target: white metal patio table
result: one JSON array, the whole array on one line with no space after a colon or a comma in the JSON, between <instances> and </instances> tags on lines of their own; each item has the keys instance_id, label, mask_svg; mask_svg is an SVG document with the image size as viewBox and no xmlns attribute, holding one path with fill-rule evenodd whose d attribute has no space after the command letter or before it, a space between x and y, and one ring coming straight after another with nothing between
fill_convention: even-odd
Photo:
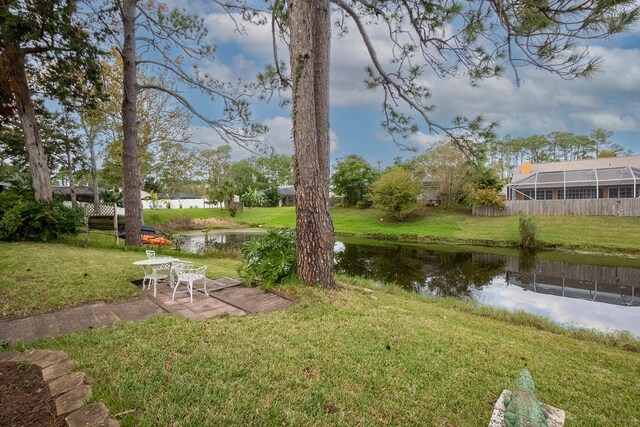
<instances>
[{"instance_id":1,"label":"white metal patio table","mask_svg":"<svg viewBox=\"0 0 640 427\"><path fill-rule=\"evenodd\" d=\"M173 280L171 272L172 264L178 262L180 259L169 257L162 258L158 258L146 259L133 262L134 265L143 266L144 275L142 289L145 289L145 281L149 278L149 282L148 286L150 286L152 280L154 280L154 295L155 297L156 286L159 275L158 276L158 271L162 269L166 269L167 264L169 266L168 271L168 275L170 287L173 288L174 286ZM150 267L152 271L150 275L147 274L147 267Z\"/></svg>"}]
</instances>

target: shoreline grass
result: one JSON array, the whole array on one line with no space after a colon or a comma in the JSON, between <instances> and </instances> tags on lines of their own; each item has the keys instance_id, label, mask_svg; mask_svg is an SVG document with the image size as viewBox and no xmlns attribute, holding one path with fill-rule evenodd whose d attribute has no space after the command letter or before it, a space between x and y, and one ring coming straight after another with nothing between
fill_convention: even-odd
<instances>
[{"instance_id":1,"label":"shoreline grass","mask_svg":"<svg viewBox=\"0 0 640 427\"><path fill-rule=\"evenodd\" d=\"M180 425L294 425L298 426L363 425L442 425L471 426L487 424L494 402L504 388L510 388L519 370L526 366L533 374L540 400L568 411L567 425L636 425L640 420L640 383L632 379L638 371L639 354L586 334L582 337L537 327L535 322L517 321L470 312L454 304L382 287L366 293L360 287L363 283L351 282L348 288L335 292L306 287L287 288L298 296L299 303L286 310L267 315L241 318L227 317L201 322L166 316L142 322L124 322L111 326L39 342L31 346L64 350L78 363L78 369L86 373L94 389L94 399L104 401L112 413L126 413L120 420L123 426Z\"/></svg>"},{"instance_id":2,"label":"shoreline grass","mask_svg":"<svg viewBox=\"0 0 640 427\"><path fill-rule=\"evenodd\" d=\"M534 315L479 306L469 302L410 293L392 285L377 285L367 280L338 276L339 291L290 285L281 289L297 297L298 303L288 309L262 316L226 317L197 322L175 316L162 316L139 322L125 322L19 346L23 348L48 348L66 351L93 386L93 400L104 401L112 414L119 414L122 426L189 425L275 425L308 426L356 425L435 425L475 426L487 424L494 402L503 389L511 387L519 370L526 367L533 373L540 400L568 411L567 425L635 425L640 423L640 383L634 380L639 373L640 341L627 334L603 334L587 330L567 329ZM37 280L24 276L27 267L35 274L64 275L52 278L55 290L70 297L78 288L75 278L90 269L103 268L107 275L90 273L84 287L95 298L104 290L114 293L131 278L139 278L141 271L130 263L141 257L139 252L114 249L77 247L63 244L1 243L0 280L3 303L17 306L11 290L33 287L35 291L45 290ZM237 260L207 260L214 275L234 273ZM44 308L52 299L33 291L29 302L36 312ZM32 271L36 258L40 267Z\"/></svg>"},{"instance_id":3,"label":"shoreline grass","mask_svg":"<svg viewBox=\"0 0 640 427\"><path fill-rule=\"evenodd\" d=\"M410 242L515 247L518 237L518 217L473 217L470 213L432 208L423 208L405 222L394 222L377 209L358 209L333 207L330 211L336 234L341 236L364 237ZM628 238L630 231L640 228L640 218L634 217L548 216L533 216L539 230L539 241L541 248L546 249L607 253L640 254L640 240ZM247 208L233 219L228 215L228 211L215 208L207 209L194 209L145 212L145 222L156 225L173 217L196 218L214 217L224 219L243 226L261 226L272 228L295 226L295 208L291 207L275 208Z\"/></svg>"}]
</instances>

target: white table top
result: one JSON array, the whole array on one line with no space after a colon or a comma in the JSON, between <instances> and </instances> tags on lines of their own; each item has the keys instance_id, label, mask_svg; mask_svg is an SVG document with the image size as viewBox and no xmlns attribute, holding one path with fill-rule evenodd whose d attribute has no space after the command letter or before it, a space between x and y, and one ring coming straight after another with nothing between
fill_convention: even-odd
<instances>
[{"instance_id":1,"label":"white table top","mask_svg":"<svg viewBox=\"0 0 640 427\"><path fill-rule=\"evenodd\" d=\"M179 260L177 258L165 257L166 258L162 258L146 259L142 260L133 262L134 265L145 266L164 264L177 261Z\"/></svg>"}]
</instances>

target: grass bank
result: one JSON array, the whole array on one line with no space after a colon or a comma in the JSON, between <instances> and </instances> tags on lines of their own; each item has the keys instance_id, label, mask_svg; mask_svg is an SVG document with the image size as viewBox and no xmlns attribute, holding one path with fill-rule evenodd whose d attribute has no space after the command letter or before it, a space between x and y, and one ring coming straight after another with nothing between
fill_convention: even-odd
<instances>
[{"instance_id":1,"label":"grass bank","mask_svg":"<svg viewBox=\"0 0 640 427\"><path fill-rule=\"evenodd\" d=\"M427 298L382 288L369 293L356 286L336 293L308 288L295 288L300 303L284 311L256 317L216 319L198 323L176 317L162 317L139 323L125 323L40 342L35 346L64 350L74 358L93 386L94 399L104 401L112 413L123 413L122 426L187 425L275 425L310 426L357 425L429 425L474 426L487 424L493 404L502 390L510 387L519 370L526 367L533 372L540 399L568 411L567 426L595 425L602 426L637 425L640 421L638 353L614 347L587 334L580 340L568 333L547 330L532 316L505 315L494 311L490 316L464 304Z\"/></svg>"},{"instance_id":2,"label":"grass bank","mask_svg":"<svg viewBox=\"0 0 640 427\"><path fill-rule=\"evenodd\" d=\"M447 211L433 208L425 208L403 222L395 222L378 209L358 209L332 208L331 215L337 234L367 237L374 237L412 241L422 241L507 246L513 246L518 238L518 217L474 217L467 213ZM539 241L544 247L586 250L591 251L640 253L640 240L629 238L631 232L640 228L640 218L629 217L547 216L534 216L539 232ZM293 207L281 208L254 208L246 209L234 218L229 218L227 211L218 209L202 209L170 210L150 212L145 211L145 222L157 224L172 217L179 216L204 218L208 216L228 219L245 226L288 227L295 227L295 211Z\"/></svg>"},{"instance_id":3,"label":"grass bank","mask_svg":"<svg viewBox=\"0 0 640 427\"><path fill-rule=\"evenodd\" d=\"M283 425L308 426L357 425L433 425L470 426L485 425L500 391L511 386L519 370L526 367L533 372L540 399L568 411L567 426L595 425L602 426L637 425L640 421L640 381L640 342L625 336L600 335L586 331L568 331L535 316L478 307L470 303L410 294L395 287L374 287L368 282L340 277L340 283L349 282L337 293L304 286L285 289L298 297L298 303L286 310L265 315L240 318L227 317L198 322L174 316L163 316L143 322L125 322L39 342L30 346L63 350L77 361L77 369L86 373L94 392L92 399L104 401L112 414L118 414L123 426L190 425ZM126 297L124 289L135 289L126 282L141 275L132 263L141 253L114 249L73 247L65 244L0 244L3 255L0 266L2 302L11 311L52 309L52 302L71 303L79 290L85 299ZM202 260L209 263L211 276L233 274L235 260ZM19 291L34 288L26 302ZM38 278L49 278L51 290Z\"/></svg>"}]
</instances>

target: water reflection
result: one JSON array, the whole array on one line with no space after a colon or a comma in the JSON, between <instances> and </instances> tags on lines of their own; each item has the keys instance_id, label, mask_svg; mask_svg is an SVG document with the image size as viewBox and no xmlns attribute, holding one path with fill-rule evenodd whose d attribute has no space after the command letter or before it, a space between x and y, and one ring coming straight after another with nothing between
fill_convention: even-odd
<instances>
[{"instance_id":1,"label":"water reflection","mask_svg":"<svg viewBox=\"0 0 640 427\"><path fill-rule=\"evenodd\" d=\"M188 252L200 253L211 247L220 247L236 249L241 248L244 243L264 233L264 230L258 229L252 230L214 230L207 233L206 244L204 232L198 231L190 231L182 234L186 239L181 249Z\"/></svg>"},{"instance_id":2,"label":"water reflection","mask_svg":"<svg viewBox=\"0 0 640 427\"><path fill-rule=\"evenodd\" d=\"M480 303L512 310L522 310L544 316L558 323L605 330L626 330L640 338L640 268L635 268L595 265L577 255L574 262L561 262L530 254L500 255L474 252L456 247L407 245L371 240L348 241L335 243L336 272L396 284L408 290L435 295L472 299ZM210 240L216 244L238 246L258 234L237 232L210 234ZM192 245L202 244L203 238L201 233L192 237Z\"/></svg>"},{"instance_id":3,"label":"water reflection","mask_svg":"<svg viewBox=\"0 0 640 427\"><path fill-rule=\"evenodd\" d=\"M453 248L442 250L396 244L373 244L344 242L337 246L336 257L336 270L341 273L361 276L381 282L397 284L409 290L437 295L472 299L484 304L511 310L521 310L544 316L558 323L607 331L626 330L640 338L640 287L640 269L553 261L536 258L536 254L523 254L511 256L472 252Z\"/></svg>"},{"instance_id":4,"label":"water reflection","mask_svg":"<svg viewBox=\"0 0 640 427\"><path fill-rule=\"evenodd\" d=\"M474 292L489 284L494 277L504 271L504 261L499 259L482 263L474 262L472 252L439 252L422 248L399 245L392 246L386 245L380 246L346 243L342 243L343 249L335 252L336 272L373 279L380 282L393 283L409 290L427 293L439 296L472 297Z\"/></svg>"}]
</instances>

